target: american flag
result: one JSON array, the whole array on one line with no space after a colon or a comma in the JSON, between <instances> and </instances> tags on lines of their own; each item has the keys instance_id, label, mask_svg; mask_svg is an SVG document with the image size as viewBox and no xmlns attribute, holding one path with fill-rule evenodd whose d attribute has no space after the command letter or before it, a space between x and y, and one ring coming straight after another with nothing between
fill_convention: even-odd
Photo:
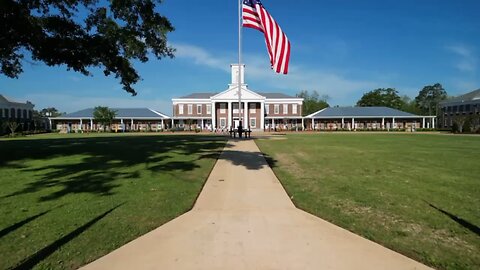
<instances>
[{"instance_id":1,"label":"american flag","mask_svg":"<svg viewBox=\"0 0 480 270\"><path fill-rule=\"evenodd\" d=\"M243 26L259 30L264 33L266 45L268 50L272 69L278 73L288 74L288 69L290 54L290 43L287 37L273 18L266 10L263 6L260 0L244 0L242 5L243 15Z\"/></svg>"}]
</instances>

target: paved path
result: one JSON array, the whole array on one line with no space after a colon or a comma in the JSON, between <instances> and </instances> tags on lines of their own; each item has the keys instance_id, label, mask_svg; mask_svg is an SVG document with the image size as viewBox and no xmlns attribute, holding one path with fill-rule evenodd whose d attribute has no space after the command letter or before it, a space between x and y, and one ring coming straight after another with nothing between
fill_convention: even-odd
<instances>
[{"instance_id":1,"label":"paved path","mask_svg":"<svg viewBox=\"0 0 480 270\"><path fill-rule=\"evenodd\" d=\"M251 269L403 269L428 269L427 267L410 259L316 217L295 208L293 204L252 140L246 141L230 141L215 166L193 209L189 212L181 216L84 267L86 269Z\"/></svg>"}]
</instances>

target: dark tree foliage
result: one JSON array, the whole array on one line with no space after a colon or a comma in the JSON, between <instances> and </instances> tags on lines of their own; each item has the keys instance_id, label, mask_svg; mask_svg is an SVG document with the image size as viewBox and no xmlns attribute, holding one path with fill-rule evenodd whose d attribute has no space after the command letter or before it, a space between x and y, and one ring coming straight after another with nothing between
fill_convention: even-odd
<instances>
[{"instance_id":1,"label":"dark tree foliage","mask_svg":"<svg viewBox=\"0 0 480 270\"><path fill-rule=\"evenodd\" d=\"M329 105L327 101L329 97L325 95L324 96L320 96L318 92L314 90L311 94L309 91L303 90L296 96L304 99L303 104L302 115L305 116L311 114L327 107L329 107Z\"/></svg>"},{"instance_id":2,"label":"dark tree foliage","mask_svg":"<svg viewBox=\"0 0 480 270\"><path fill-rule=\"evenodd\" d=\"M94 108L93 116L95 121L99 123L103 126L104 132L106 128L106 127L112 124L113 121L116 115L116 111L114 110L109 109L111 108L100 106L98 106Z\"/></svg>"},{"instance_id":3,"label":"dark tree foliage","mask_svg":"<svg viewBox=\"0 0 480 270\"><path fill-rule=\"evenodd\" d=\"M49 66L66 65L68 70L72 69L85 75L90 75L88 67L101 67L106 76L114 74L116 78L120 78L124 90L135 96L136 92L132 86L141 79L132 64L132 60L148 61L150 53L159 59L163 57L173 57L174 49L167 45L167 34L174 30L168 19L155 11L156 5L161 3L161 0L112 0L108 1L90 0L0 0L0 73L12 78L17 78L22 71L22 61L25 53L29 52L33 60L43 62Z\"/></svg>"},{"instance_id":4,"label":"dark tree foliage","mask_svg":"<svg viewBox=\"0 0 480 270\"><path fill-rule=\"evenodd\" d=\"M366 93L365 93L357 103L357 106L362 107L383 106L397 109L401 109L404 105L402 98L398 95L398 91L392 88L379 88Z\"/></svg>"},{"instance_id":5,"label":"dark tree foliage","mask_svg":"<svg viewBox=\"0 0 480 270\"><path fill-rule=\"evenodd\" d=\"M439 102L447 98L447 92L440 83L435 83L437 84L424 86L423 89L419 91L419 93L415 100L418 106L421 110L423 114L433 115L431 114L434 113L437 115L437 107Z\"/></svg>"}]
</instances>

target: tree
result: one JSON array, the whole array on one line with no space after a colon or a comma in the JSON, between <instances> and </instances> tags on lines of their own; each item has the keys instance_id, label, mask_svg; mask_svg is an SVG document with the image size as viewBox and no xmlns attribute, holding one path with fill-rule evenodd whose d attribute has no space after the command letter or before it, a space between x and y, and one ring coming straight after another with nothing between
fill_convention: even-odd
<instances>
[{"instance_id":1,"label":"tree","mask_svg":"<svg viewBox=\"0 0 480 270\"><path fill-rule=\"evenodd\" d=\"M418 115L422 114L420 109L419 109L417 104L415 100L406 95L405 95L401 97L401 99L403 103L401 110L405 112L406 112Z\"/></svg>"},{"instance_id":2,"label":"tree","mask_svg":"<svg viewBox=\"0 0 480 270\"><path fill-rule=\"evenodd\" d=\"M38 116L43 117L57 117L62 115L64 113L60 113L57 109L53 107L48 107L50 108L45 108L38 112Z\"/></svg>"},{"instance_id":3,"label":"tree","mask_svg":"<svg viewBox=\"0 0 480 270\"><path fill-rule=\"evenodd\" d=\"M98 106L94 108L93 116L95 121L99 123L103 126L103 130L105 131L107 125L111 125L116 115L116 111L112 110L107 107Z\"/></svg>"},{"instance_id":4,"label":"tree","mask_svg":"<svg viewBox=\"0 0 480 270\"><path fill-rule=\"evenodd\" d=\"M329 98L326 94L320 97L319 93L315 90L311 93L309 91L303 90L295 96L305 99L304 100L303 103L302 115L305 116L313 113L330 106L327 101Z\"/></svg>"},{"instance_id":5,"label":"tree","mask_svg":"<svg viewBox=\"0 0 480 270\"><path fill-rule=\"evenodd\" d=\"M438 103L443 100L447 99L447 92L440 83L437 83L433 85L428 85L424 87L420 90L418 95L415 100L421 110L422 114L432 115L432 113L438 114L437 111Z\"/></svg>"},{"instance_id":6,"label":"tree","mask_svg":"<svg viewBox=\"0 0 480 270\"><path fill-rule=\"evenodd\" d=\"M397 109L401 109L404 105L402 98L398 95L398 91L393 88L379 88L366 93L365 93L357 103L357 106L362 107L383 106Z\"/></svg>"},{"instance_id":7,"label":"tree","mask_svg":"<svg viewBox=\"0 0 480 270\"><path fill-rule=\"evenodd\" d=\"M94 67L101 67L105 75L115 74L116 79L120 77L124 90L136 96L136 92L132 86L141 79L130 61L137 60L144 62L148 61L150 53L159 59L163 57L172 57L175 50L167 45L167 34L174 30L168 19L154 10L161 0L150 0L128 1L111 0L107 3L97 0L37 0L33 1L19 0L2 0L0 11L0 73L12 78L18 78L19 74L23 72L22 63L25 51L30 53L33 60L44 62L47 66L66 65L68 71L72 69L85 75L91 75L87 68Z\"/></svg>"},{"instance_id":8,"label":"tree","mask_svg":"<svg viewBox=\"0 0 480 270\"><path fill-rule=\"evenodd\" d=\"M11 136L14 136L15 135L15 131L17 130L20 125L15 121L8 121L3 124L10 130Z\"/></svg>"}]
</instances>

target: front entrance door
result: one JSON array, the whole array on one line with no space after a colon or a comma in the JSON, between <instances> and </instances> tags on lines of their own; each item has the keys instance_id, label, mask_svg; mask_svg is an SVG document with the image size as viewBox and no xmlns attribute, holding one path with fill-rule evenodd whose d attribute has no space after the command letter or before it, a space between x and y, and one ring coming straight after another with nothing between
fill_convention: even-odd
<instances>
[{"instance_id":1,"label":"front entrance door","mask_svg":"<svg viewBox=\"0 0 480 270\"><path fill-rule=\"evenodd\" d=\"M237 129L239 125L240 122L238 118L234 118L234 129Z\"/></svg>"}]
</instances>

